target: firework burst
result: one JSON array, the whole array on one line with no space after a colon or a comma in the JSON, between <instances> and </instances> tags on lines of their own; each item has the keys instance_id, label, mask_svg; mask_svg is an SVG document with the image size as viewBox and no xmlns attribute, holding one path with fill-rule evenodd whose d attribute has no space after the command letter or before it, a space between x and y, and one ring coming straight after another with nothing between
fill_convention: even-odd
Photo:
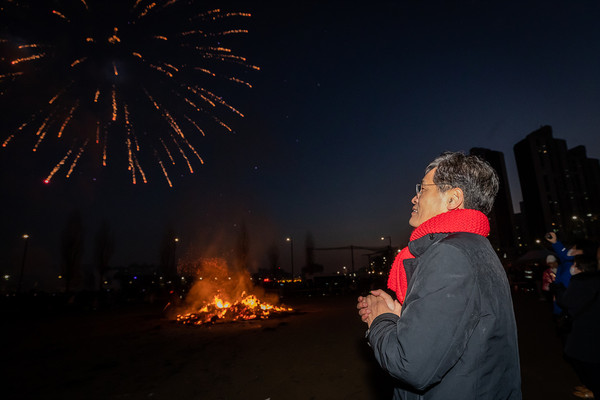
<instances>
[{"instance_id":1,"label":"firework burst","mask_svg":"<svg viewBox=\"0 0 600 400\"><path fill-rule=\"evenodd\" d=\"M152 171L159 172L171 187L169 172L181 168L193 174L195 165L204 164L196 145L211 130L231 131L227 119L243 117L242 113L217 93L227 84L251 88L248 82L237 74L259 69L225 45L248 31L230 26L251 16L246 13L231 13L218 10L199 10L194 1L172 0L72 0L65 1L25 2L9 1L0 8L3 29L0 33L0 95L8 129L1 141L2 147L10 147L16 142L28 144L33 152L52 152L57 160L48 166L47 183L63 172L68 179L85 156L95 165L107 166L110 162L128 168L133 183L146 182Z\"/></svg>"}]
</instances>

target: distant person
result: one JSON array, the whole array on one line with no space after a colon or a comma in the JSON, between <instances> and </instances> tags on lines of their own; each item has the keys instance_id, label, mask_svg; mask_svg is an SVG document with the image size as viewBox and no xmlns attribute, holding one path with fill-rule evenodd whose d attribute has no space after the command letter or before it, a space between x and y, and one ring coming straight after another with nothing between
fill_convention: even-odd
<instances>
[{"instance_id":1,"label":"distant person","mask_svg":"<svg viewBox=\"0 0 600 400\"><path fill-rule=\"evenodd\" d=\"M560 259L560 263L558 264L555 279L555 283L561 283L567 288L571 279L570 268L573 263L573 259L576 254L581 254L581 250L577 251L577 246L575 245L568 249L558 240L555 232L548 232L545 237L547 241L551 243L553 249ZM558 304L554 300L553 310L553 314L558 318L562 311Z\"/></svg>"},{"instance_id":2,"label":"distant person","mask_svg":"<svg viewBox=\"0 0 600 400\"><path fill-rule=\"evenodd\" d=\"M591 254L584 253L575 257L571 272L572 276L568 287L561 283L554 283L550 286L556 294L558 304L568 312L572 319L570 332L567 337L564 349L565 356L571 364L582 383L593 393L594 398L600 399L600 273L598 269L598 260L595 253ZM583 398L592 398L586 393L585 388L579 387L573 394Z\"/></svg>"},{"instance_id":3,"label":"distant person","mask_svg":"<svg viewBox=\"0 0 600 400\"><path fill-rule=\"evenodd\" d=\"M550 254L546 257L546 261L547 269L544 270L542 280L542 292L544 297L546 301L553 302L553 294L550 289L550 284L555 281L556 276L558 268L558 261L555 256Z\"/></svg>"},{"instance_id":4,"label":"distant person","mask_svg":"<svg viewBox=\"0 0 600 400\"><path fill-rule=\"evenodd\" d=\"M563 245L557 238L556 233L552 232L548 232L546 235L546 239L551 243L553 248L559 259L559 264L557 268L555 283L562 283L566 288L569 285L571 277L571 269L575 256L579 255L586 254L592 257L596 257L599 250L597 243L584 239L579 239L569 246ZM554 309L554 314L560 314L561 309L557 303Z\"/></svg>"},{"instance_id":5,"label":"distant person","mask_svg":"<svg viewBox=\"0 0 600 400\"><path fill-rule=\"evenodd\" d=\"M531 267L532 278L534 285L535 291L540 301L545 301L546 299L543 292L543 274L545 270L544 265L539 265L536 261Z\"/></svg>"},{"instance_id":6,"label":"distant person","mask_svg":"<svg viewBox=\"0 0 600 400\"><path fill-rule=\"evenodd\" d=\"M427 166L424 178L417 184L409 224L414 228L408 246L396 257L388 281L388 288L395 292L395 299L383 290L374 290L366 297L359 297L357 307L362 320L368 324L367 338L381 367L395 379L394 399L446 400L451 399L522 399L517 334L510 289L505 271L494 250L486 238L490 228L486 214L491 210L498 187L498 177L490 165L477 157L460 153L444 153Z\"/></svg>"}]
</instances>

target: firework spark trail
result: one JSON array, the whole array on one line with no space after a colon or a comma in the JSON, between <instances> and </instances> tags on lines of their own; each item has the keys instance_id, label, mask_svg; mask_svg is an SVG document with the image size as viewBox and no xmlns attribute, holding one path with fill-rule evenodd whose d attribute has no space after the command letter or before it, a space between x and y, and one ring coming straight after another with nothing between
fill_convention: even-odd
<instances>
[{"instance_id":1,"label":"firework spark trail","mask_svg":"<svg viewBox=\"0 0 600 400\"><path fill-rule=\"evenodd\" d=\"M131 141L129 137L126 141L127 146L128 150L128 160L129 164L128 169L131 171L132 175L132 183L136 185L135 165L133 159L133 153L131 149Z\"/></svg>"},{"instance_id":2,"label":"firework spark trail","mask_svg":"<svg viewBox=\"0 0 600 400\"><path fill-rule=\"evenodd\" d=\"M245 85L250 88L252 88L252 85L250 83L246 82L234 77L229 77L228 79L234 82Z\"/></svg>"},{"instance_id":3,"label":"firework spark trail","mask_svg":"<svg viewBox=\"0 0 600 400\"><path fill-rule=\"evenodd\" d=\"M42 141L45 137L46 133L46 127L51 116L48 116L43 122L41 126L39 127L37 133L36 131L36 136L39 136L39 138L31 151L36 152L38 147Z\"/></svg>"},{"instance_id":4,"label":"firework spark trail","mask_svg":"<svg viewBox=\"0 0 600 400\"><path fill-rule=\"evenodd\" d=\"M162 170L167 181L169 186L172 187L172 184L170 180L167 172L161 160L159 158L158 163L159 163Z\"/></svg>"},{"instance_id":5,"label":"firework spark trail","mask_svg":"<svg viewBox=\"0 0 600 400\"><path fill-rule=\"evenodd\" d=\"M192 101L188 98L187 97L183 100L197 111L200 111L200 107L199 107Z\"/></svg>"},{"instance_id":6,"label":"firework spark trail","mask_svg":"<svg viewBox=\"0 0 600 400\"><path fill-rule=\"evenodd\" d=\"M60 138L62 135L68 123L69 123L73 116L74 111L75 111L79 104L78 100L76 103L71 109L68 116L65 119L60 129L59 128L58 137Z\"/></svg>"},{"instance_id":7,"label":"firework spark trail","mask_svg":"<svg viewBox=\"0 0 600 400\"><path fill-rule=\"evenodd\" d=\"M244 117L244 115L236 109L223 100L222 98L205 89L201 88L201 90L205 93L206 93L215 101L228 108L235 113L241 116L242 117Z\"/></svg>"},{"instance_id":8,"label":"firework spark trail","mask_svg":"<svg viewBox=\"0 0 600 400\"><path fill-rule=\"evenodd\" d=\"M40 53L42 54L38 54L27 57L20 58L15 60L11 61L11 64L14 65L24 62L41 59L41 58L45 57L45 53Z\"/></svg>"},{"instance_id":9,"label":"firework spark trail","mask_svg":"<svg viewBox=\"0 0 600 400\"><path fill-rule=\"evenodd\" d=\"M183 139L186 144L190 149L197 157L201 164L204 164L204 162L203 160L189 141L185 138L183 138Z\"/></svg>"},{"instance_id":10,"label":"firework spark trail","mask_svg":"<svg viewBox=\"0 0 600 400\"><path fill-rule=\"evenodd\" d=\"M54 168L49 175L44 181L46 184L50 183L51 180L54 175L64 164L72 152L72 151L70 148L67 153L63 158Z\"/></svg>"},{"instance_id":11,"label":"firework spark trail","mask_svg":"<svg viewBox=\"0 0 600 400\"><path fill-rule=\"evenodd\" d=\"M83 57L83 58L78 59L73 62L73 63L69 66L74 67L79 64L83 62L87 59L87 57Z\"/></svg>"},{"instance_id":12,"label":"firework spark trail","mask_svg":"<svg viewBox=\"0 0 600 400\"><path fill-rule=\"evenodd\" d=\"M226 124L222 121L216 117L213 116L213 119L220 125L226 129L230 132L233 132L233 130Z\"/></svg>"},{"instance_id":13,"label":"firework spark trail","mask_svg":"<svg viewBox=\"0 0 600 400\"><path fill-rule=\"evenodd\" d=\"M105 167L107 166L107 157L108 139L108 134L105 130L104 139L103 149L102 156L102 166Z\"/></svg>"},{"instance_id":14,"label":"firework spark trail","mask_svg":"<svg viewBox=\"0 0 600 400\"><path fill-rule=\"evenodd\" d=\"M58 11L54 10L51 12L55 15L56 15L64 20L67 20L65 21L70 22L68 18L64 15Z\"/></svg>"},{"instance_id":15,"label":"firework spark trail","mask_svg":"<svg viewBox=\"0 0 600 400\"><path fill-rule=\"evenodd\" d=\"M17 128L16 132L12 134L3 142L2 147L6 147L9 142L14 138L16 134L22 131L28 124L28 122L24 122L19 128Z\"/></svg>"},{"instance_id":16,"label":"firework spark trail","mask_svg":"<svg viewBox=\"0 0 600 400\"><path fill-rule=\"evenodd\" d=\"M171 161L172 164L175 165L175 163L174 159L171 154L171 153L168 148L164 142L162 138L160 138L160 141L163 146L166 153Z\"/></svg>"},{"instance_id":17,"label":"firework spark trail","mask_svg":"<svg viewBox=\"0 0 600 400\"><path fill-rule=\"evenodd\" d=\"M186 154L179 144L174 136L172 136L173 141L184 159L186 162L190 171L190 173L194 173L192 166ZM183 138L184 140L186 139L184 138Z\"/></svg>"},{"instance_id":18,"label":"firework spark trail","mask_svg":"<svg viewBox=\"0 0 600 400\"><path fill-rule=\"evenodd\" d=\"M69 88L70 85L67 85L67 86L63 88L51 98L48 102L48 104L52 104L56 102Z\"/></svg>"},{"instance_id":19,"label":"firework spark trail","mask_svg":"<svg viewBox=\"0 0 600 400\"><path fill-rule=\"evenodd\" d=\"M19 121L2 143L2 147L25 140L29 131L35 135L34 152L63 146L65 155L46 179L48 184L70 156L77 152L66 177L70 176L84 154L98 154L100 164L106 167L108 160L108 136L117 138L113 149L125 149L127 168L132 172L134 184L140 175L145 184L147 180L142 162L157 162L170 187L172 183L161 157L166 156L174 166L177 152L191 173L195 171L185 146L201 164L205 163L190 139L206 137L205 123L232 133L233 129L221 118L227 113L243 118L244 114L214 92L217 81L253 88L248 82L232 75L226 64L243 66L246 70L261 70L220 42L227 36L247 34L247 29L224 28L224 21L233 18L250 18L250 13L224 11L215 9L199 13L196 7L201 2L172 0L122 0L111 5L100 2L90 4L85 0L73 2L52 2L53 6L24 1L8 3L0 17L12 18L12 10L16 19L9 28L19 31L0 34L0 50L11 56L0 60L0 98L8 102L14 93L20 93L19 86L30 91L19 95L30 100L27 105L35 109L26 122ZM108 14L122 16L127 25L104 18ZM141 152L138 136L134 130L134 123L146 153L155 154L149 157ZM189 129L202 133L188 139L186 134ZM53 132L60 141L44 140ZM173 140L167 143L162 138L168 131ZM96 125L94 129L84 129L89 120ZM100 151L90 152L90 148L98 146ZM155 110L153 115L148 109L148 104ZM179 18L179 24L173 24L174 18ZM86 27L86 31L77 32L81 27ZM18 36L20 43L13 41Z\"/></svg>"},{"instance_id":20,"label":"firework spark trail","mask_svg":"<svg viewBox=\"0 0 600 400\"><path fill-rule=\"evenodd\" d=\"M138 161L134 153L134 161L142 178L142 181L145 183L147 183L147 180L145 174Z\"/></svg>"},{"instance_id":21,"label":"firework spark trail","mask_svg":"<svg viewBox=\"0 0 600 400\"><path fill-rule=\"evenodd\" d=\"M195 69L203 72L214 77L217 77L215 76L217 75L212 72L204 68L199 67L195 67Z\"/></svg>"},{"instance_id":22,"label":"firework spark trail","mask_svg":"<svg viewBox=\"0 0 600 400\"><path fill-rule=\"evenodd\" d=\"M14 73L9 73L0 75L0 79L4 79L9 78L13 79L24 74L23 72L16 72Z\"/></svg>"},{"instance_id":23,"label":"firework spark trail","mask_svg":"<svg viewBox=\"0 0 600 400\"><path fill-rule=\"evenodd\" d=\"M187 119L187 121L190 123L203 135L201 136L205 136L205 134L203 130L197 125L195 121L190 118L186 115L183 116Z\"/></svg>"},{"instance_id":24,"label":"firework spark trail","mask_svg":"<svg viewBox=\"0 0 600 400\"><path fill-rule=\"evenodd\" d=\"M180 136L183 138L186 136L183 133L183 132L175 120L167 110L163 110L164 112L165 117L169 123L169 124L173 130L174 131Z\"/></svg>"},{"instance_id":25,"label":"firework spark trail","mask_svg":"<svg viewBox=\"0 0 600 400\"><path fill-rule=\"evenodd\" d=\"M113 108L112 117L112 121L116 121L117 119L117 107L116 92L114 87L113 85L112 96L112 110Z\"/></svg>"},{"instance_id":26,"label":"firework spark trail","mask_svg":"<svg viewBox=\"0 0 600 400\"><path fill-rule=\"evenodd\" d=\"M71 175L79 159L83 153L85 148L86 147L89 140L86 140L84 144L80 147L79 151L75 157L67 174L66 173L66 178L69 178Z\"/></svg>"}]
</instances>

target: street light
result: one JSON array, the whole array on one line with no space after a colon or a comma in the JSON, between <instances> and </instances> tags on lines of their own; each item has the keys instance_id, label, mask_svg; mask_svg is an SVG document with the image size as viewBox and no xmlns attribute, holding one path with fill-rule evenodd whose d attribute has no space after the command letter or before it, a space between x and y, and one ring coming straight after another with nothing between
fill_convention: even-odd
<instances>
[{"instance_id":1,"label":"street light","mask_svg":"<svg viewBox=\"0 0 600 400\"><path fill-rule=\"evenodd\" d=\"M22 261L20 276L17 291L19 294L21 291L22 283L24 272L25 265L28 246L28 241L29 237L28 233L21 236L24 240L24 250L23 254Z\"/></svg>"},{"instance_id":2,"label":"street light","mask_svg":"<svg viewBox=\"0 0 600 400\"><path fill-rule=\"evenodd\" d=\"M392 253L392 245L391 236L382 236L381 239L382 241L386 239L387 237L388 241L388 247L387 256L389 256L390 260L389 261L386 259L387 257L384 257L384 265L388 266L388 263L392 261L394 257Z\"/></svg>"},{"instance_id":3,"label":"street light","mask_svg":"<svg viewBox=\"0 0 600 400\"><path fill-rule=\"evenodd\" d=\"M292 283L294 279L294 266L293 247L293 239L292 237L288 237L287 236L286 241L290 243L291 264L291 269Z\"/></svg>"},{"instance_id":4,"label":"street light","mask_svg":"<svg viewBox=\"0 0 600 400\"><path fill-rule=\"evenodd\" d=\"M385 240L386 237L389 241L389 247L391 248L392 245L391 240L391 236L383 236L382 235L381 240Z\"/></svg>"},{"instance_id":5,"label":"street light","mask_svg":"<svg viewBox=\"0 0 600 400\"><path fill-rule=\"evenodd\" d=\"M173 270L169 272L173 274L173 277L177 276L178 264L177 250L177 246L180 240L178 237L175 237L174 239L173 258L173 267L172 265Z\"/></svg>"}]
</instances>

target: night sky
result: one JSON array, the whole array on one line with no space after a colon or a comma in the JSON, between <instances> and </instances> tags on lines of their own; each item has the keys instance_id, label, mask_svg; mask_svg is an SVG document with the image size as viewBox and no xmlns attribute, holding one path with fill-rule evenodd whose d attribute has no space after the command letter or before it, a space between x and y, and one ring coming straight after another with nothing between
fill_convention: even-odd
<instances>
[{"instance_id":1,"label":"night sky","mask_svg":"<svg viewBox=\"0 0 600 400\"><path fill-rule=\"evenodd\" d=\"M332 1L294 2L214 2L205 6L252 13L252 18L239 21L250 33L234 40L235 51L262 70L243 70L242 75L254 88L224 86L222 95L246 116L227 120L235 133L207 127L207 137L194 142L205 164L195 166L193 175L182 166L171 173L172 189L160 174L153 175L147 184L133 185L125 164L113 163L101 169L82 161L69 180L59 174L47 185L42 182L63 155L42 149L34 154L30 145L16 141L0 151L1 189L0 273L16 274L21 264L24 232L29 234L28 283L38 282L60 270L60 235L72 210L80 211L86 232L85 264L93 264L93 238L103 219L107 221L115 233L117 247L111 265L157 264L160 242L166 230L172 229L180 239L179 257L230 256L243 225L250 235L251 269L267 266L266 249L274 243L279 247L281 267L289 269L290 247L284 238L293 236L296 273L304 263L304 238L310 231L317 247L358 246L383 246L380 236L391 236L393 246L405 245L409 232L408 221L414 189L429 161L445 150L468 152L471 147L484 147L505 153L514 204L518 207L520 192L512 146L542 125L552 125L555 138L566 139L568 147L586 145L588 157L600 158L598 131L600 120L600 4L589 1L439 1ZM317 259L330 273L350 264L349 252L317 252ZM14 126L10 101L3 99L2 142ZM355 254L356 268L366 264L365 255Z\"/></svg>"}]
</instances>

